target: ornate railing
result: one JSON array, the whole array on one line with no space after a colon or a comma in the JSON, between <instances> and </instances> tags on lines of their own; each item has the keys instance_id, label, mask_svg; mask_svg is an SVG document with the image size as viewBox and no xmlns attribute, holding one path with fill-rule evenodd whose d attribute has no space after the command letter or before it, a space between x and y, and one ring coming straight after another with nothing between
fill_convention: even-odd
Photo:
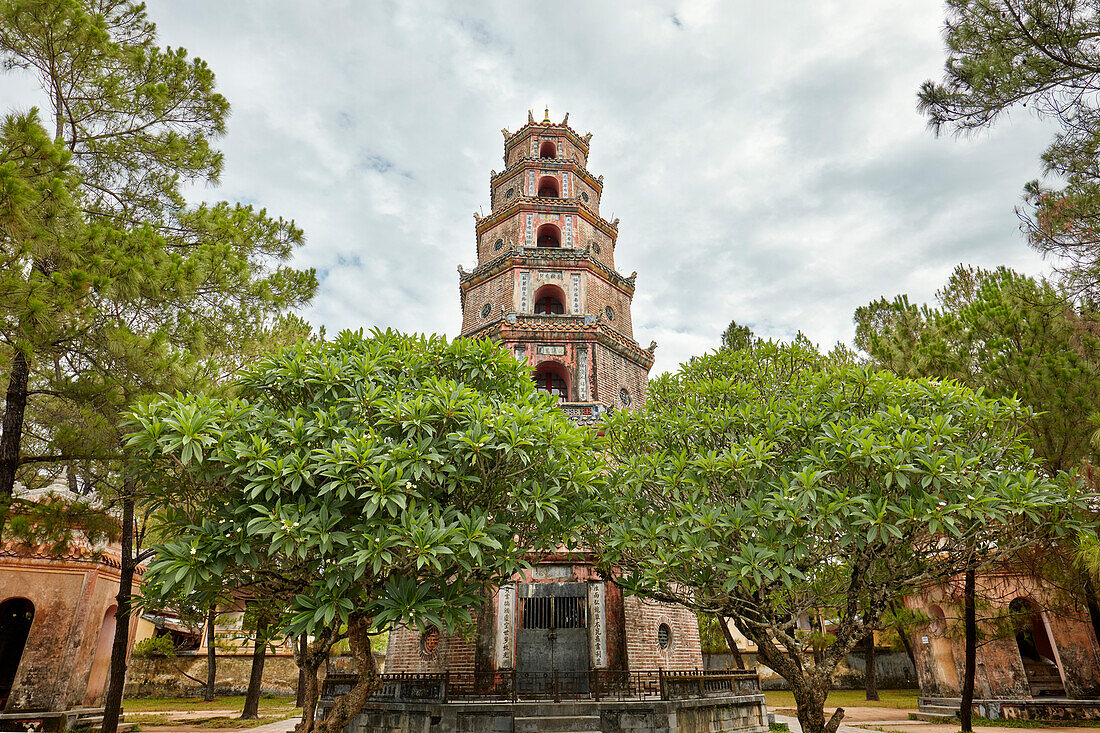
<instances>
[{"instance_id":1,"label":"ornate railing","mask_svg":"<svg viewBox=\"0 0 1100 733\"><path fill-rule=\"evenodd\" d=\"M760 693L759 676L754 672L739 672L590 670L586 672L518 672L506 670L486 673L390 674L381 676L382 687L370 698L374 702L457 702L462 701L503 702L533 699L554 700L582 698L596 700L636 700L651 699L672 700ZM330 674L324 681L321 700L331 700L350 691L357 679L354 675Z\"/></svg>"}]
</instances>

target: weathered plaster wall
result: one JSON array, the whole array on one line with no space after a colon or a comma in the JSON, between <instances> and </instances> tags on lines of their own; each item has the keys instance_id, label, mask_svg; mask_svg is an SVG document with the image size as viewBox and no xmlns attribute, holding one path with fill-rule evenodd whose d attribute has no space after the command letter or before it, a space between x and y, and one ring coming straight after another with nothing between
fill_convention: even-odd
<instances>
[{"instance_id":1,"label":"weathered plaster wall","mask_svg":"<svg viewBox=\"0 0 1100 733\"><path fill-rule=\"evenodd\" d=\"M10 712L19 711L62 710L73 707L98 705L102 701L104 662L95 665L98 675L91 675L97 651L104 652L99 643L105 617L116 604L119 576L117 568L106 563L71 559L23 556L6 553L0 557L0 602L13 598L26 598L34 604L34 616L6 710ZM132 620L131 635L137 623L136 617Z\"/></svg>"},{"instance_id":2,"label":"weathered plaster wall","mask_svg":"<svg viewBox=\"0 0 1100 733\"><path fill-rule=\"evenodd\" d=\"M905 652L893 652L879 651L876 655L876 678L879 689L912 689L918 686L916 671ZM834 681L833 689L864 689L866 662L862 651L854 651L839 663ZM763 663L754 652L742 652L742 657L748 669L755 669L760 676L762 689L770 690L789 689L787 682ZM703 654L704 669L711 671L735 669L732 654Z\"/></svg>"},{"instance_id":3,"label":"weathered plaster wall","mask_svg":"<svg viewBox=\"0 0 1100 733\"><path fill-rule=\"evenodd\" d=\"M958 697L963 676L964 648L961 630L961 581L906 599L909 608L933 617L937 608L943 612L946 620L942 623L931 622L914 631L911 637L919 683L923 694L932 697ZM1100 695L1100 652L1084 608L1061 608L1043 612L1056 651L1065 692L1069 697L1094 697ZM976 696L984 698L1013 698L1030 697L1031 691L1015 638L991 638L977 648ZM979 575L978 594L983 598L982 615L988 618L1005 610L1017 598L1028 598L1042 608L1054 609L1055 604L1038 579L1004 573ZM990 635L993 630L990 622L979 623Z\"/></svg>"},{"instance_id":4,"label":"weathered plaster wall","mask_svg":"<svg viewBox=\"0 0 1100 733\"><path fill-rule=\"evenodd\" d=\"M204 685L189 679L185 674L200 680L206 680L207 668L206 654L183 654L169 658L133 659L129 666L125 691L125 697L152 697L156 696L197 697L204 694ZM218 654L216 658L216 695L242 695L246 693L251 672L251 654ZM270 654L266 656L262 681L262 692L279 695L294 695L297 689L298 669L291 654Z\"/></svg>"}]
</instances>

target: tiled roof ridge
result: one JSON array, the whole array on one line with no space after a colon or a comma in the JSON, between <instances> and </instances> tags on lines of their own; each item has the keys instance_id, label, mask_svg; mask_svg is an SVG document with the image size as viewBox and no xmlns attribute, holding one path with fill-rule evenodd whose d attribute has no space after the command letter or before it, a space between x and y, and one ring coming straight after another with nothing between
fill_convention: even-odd
<instances>
[{"instance_id":1,"label":"tiled roof ridge","mask_svg":"<svg viewBox=\"0 0 1100 733\"><path fill-rule=\"evenodd\" d=\"M574 129L565 122L559 123L550 123L535 121L530 118L525 124L512 133L506 133L505 147L506 152L510 146L516 144L519 137L529 130L535 129L562 128L574 138L574 142L584 149L586 156L590 148L589 143L591 137L591 133L582 136Z\"/></svg>"},{"instance_id":2,"label":"tiled roof ridge","mask_svg":"<svg viewBox=\"0 0 1100 733\"><path fill-rule=\"evenodd\" d=\"M579 315L539 315L508 313L463 336L474 338L489 336L494 330L501 332L508 331L510 336L517 336L516 340L522 340L517 332L536 332L565 334L569 332L578 333L590 332L602 343L616 347L619 352L647 369L651 368L654 360L654 353L643 348L635 341L617 331L593 316Z\"/></svg>"},{"instance_id":3,"label":"tiled roof ridge","mask_svg":"<svg viewBox=\"0 0 1100 733\"><path fill-rule=\"evenodd\" d=\"M603 187L603 175L596 176L578 161L564 158L543 158L521 157L515 162L499 172L492 172L490 179L491 188L501 178L512 174L518 169L523 167L532 162L545 162L552 167L557 164L565 164L577 169L591 182L595 182L602 194Z\"/></svg>"},{"instance_id":4,"label":"tiled roof ridge","mask_svg":"<svg viewBox=\"0 0 1100 733\"><path fill-rule=\"evenodd\" d=\"M530 247L513 245L501 254L468 272L460 268L460 285L477 279L491 272L510 258L519 258L526 257L532 259L540 258L550 260L589 262L606 275L615 283L628 290L633 294L636 274L627 277L593 257L588 246L583 250L576 248L566 248ZM537 250L536 254L527 254L524 250Z\"/></svg>"},{"instance_id":5,"label":"tiled roof ridge","mask_svg":"<svg viewBox=\"0 0 1100 733\"><path fill-rule=\"evenodd\" d=\"M595 219L594 224L613 238L612 247L616 245L615 239L618 235L618 219L611 221L606 220L597 210L582 200L579 196L574 198L556 198L534 197L523 194L517 194L503 208L491 210L488 215L482 216L475 212L475 232L479 235L487 228L514 215L514 210L522 203L537 204L545 204L549 202L561 202L569 206L575 206L580 212L589 214Z\"/></svg>"}]
</instances>

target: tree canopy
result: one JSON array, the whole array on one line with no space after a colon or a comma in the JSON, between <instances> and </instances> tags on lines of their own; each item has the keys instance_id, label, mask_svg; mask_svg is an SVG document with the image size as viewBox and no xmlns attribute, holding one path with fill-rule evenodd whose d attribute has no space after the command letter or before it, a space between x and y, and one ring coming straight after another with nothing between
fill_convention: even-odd
<instances>
[{"instance_id":1,"label":"tree canopy","mask_svg":"<svg viewBox=\"0 0 1100 733\"><path fill-rule=\"evenodd\" d=\"M791 684L803 729L815 733L835 730L839 715L826 724L822 708L835 667L903 595L1030 543L1037 532L1065 532L1072 528L1080 489L1055 483L1037 470L1021 424L1029 412L1014 399L987 397L957 383L906 379L864 366L852 366L827 359L805 345L762 342L750 350L722 351L693 359L678 371L651 381L645 405L635 413L616 413L605 423L614 469L604 491L608 514L599 518L601 563L623 569L626 589L686 605L698 612L729 617L759 647L761 659ZM807 664L806 617L826 613L835 619L832 636L818 652L816 664Z\"/></svg>"},{"instance_id":2,"label":"tree canopy","mask_svg":"<svg viewBox=\"0 0 1100 733\"><path fill-rule=\"evenodd\" d=\"M951 379L994 396L1016 396L1030 411L1024 418L1031 444L1049 475L1075 470L1095 454L1090 442L1094 417L1100 407L1100 334L1095 326L1096 312L1075 308L1067 302L1066 293L1053 284L1001 268L990 270L959 266L936 296L938 307L911 304L904 295L880 299L856 310L856 345L869 354L876 364L903 376Z\"/></svg>"},{"instance_id":3,"label":"tree canopy","mask_svg":"<svg viewBox=\"0 0 1100 733\"><path fill-rule=\"evenodd\" d=\"M1012 110L1028 111L1057 123L1061 128L1042 156L1046 179L1033 181L1025 185L1026 206L1019 212L1031 246L1052 257L1067 286L1075 293L1085 293L1094 302L1100 299L1100 144L1100 108L1097 103L1100 86L1100 50L1094 41L1100 31L1100 5L1074 0L947 0L945 73L940 81L926 81L919 91L919 106L934 130L969 132L989 127Z\"/></svg>"},{"instance_id":4,"label":"tree canopy","mask_svg":"<svg viewBox=\"0 0 1100 733\"><path fill-rule=\"evenodd\" d=\"M527 553L551 550L565 541L600 473L591 430L575 427L554 405L556 399L534 387L527 367L491 342L412 336L376 331L367 336L345 331L330 342L303 342L262 359L240 376L239 397L231 399L194 395L163 396L134 410L128 446L148 462L146 480L172 538L161 545L145 577L145 594L187 594L223 583L284 601L274 625L291 633L328 634L334 626L346 625L362 676L350 699L322 724L329 733L338 733L348 711L355 711L374 687L368 636L399 623L453 630L469 623L488 589L501 585L523 567Z\"/></svg>"}]
</instances>

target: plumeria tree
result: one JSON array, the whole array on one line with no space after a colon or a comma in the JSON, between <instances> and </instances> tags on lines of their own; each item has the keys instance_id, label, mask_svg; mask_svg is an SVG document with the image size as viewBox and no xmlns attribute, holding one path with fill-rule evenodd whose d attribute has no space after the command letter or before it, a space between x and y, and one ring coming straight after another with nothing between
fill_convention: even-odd
<instances>
[{"instance_id":1,"label":"plumeria tree","mask_svg":"<svg viewBox=\"0 0 1100 733\"><path fill-rule=\"evenodd\" d=\"M802 341L787 345L760 341L751 349L722 351L691 360L677 372L651 381L644 407L635 413L617 413L605 423L615 469L605 488L599 527L601 564L623 570L626 590L729 618L757 645L761 659L790 683L804 732L834 733L844 713L839 709L827 723L823 709L837 664L872 631L885 625L888 611L905 595L950 579L1027 545L1039 534L1072 531L1080 496L1076 485L1060 485L1034 469L1032 452L1021 439L1026 410L1013 399L991 399L955 383L907 379L825 357ZM830 635L811 638L805 619L824 612L831 618Z\"/></svg>"},{"instance_id":2,"label":"plumeria tree","mask_svg":"<svg viewBox=\"0 0 1100 733\"><path fill-rule=\"evenodd\" d=\"M555 398L536 390L526 367L491 342L376 333L342 332L333 341L303 342L260 360L241 375L238 399L219 399L201 395L163 396L133 411L129 447L144 460L146 482L171 539L160 546L142 588L147 595L191 595L229 585L256 596L283 600L272 626L292 635L308 634L330 644L344 628L361 677L323 722L315 724L316 668L311 670L301 733L315 729L338 733L379 684L369 638L399 623L451 631L470 623L488 590L509 580L531 554L560 546L568 537L601 473L592 432L575 426L555 408Z\"/></svg>"}]
</instances>

